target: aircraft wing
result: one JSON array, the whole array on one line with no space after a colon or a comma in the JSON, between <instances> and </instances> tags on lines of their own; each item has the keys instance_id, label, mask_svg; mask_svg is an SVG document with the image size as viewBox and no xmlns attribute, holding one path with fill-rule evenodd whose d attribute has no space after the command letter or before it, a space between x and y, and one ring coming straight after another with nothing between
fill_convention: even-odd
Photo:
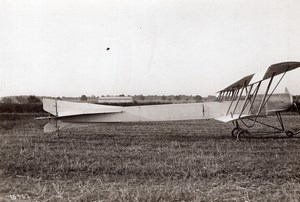
<instances>
[{"instance_id":1,"label":"aircraft wing","mask_svg":"<svg viewBox=\"0 0 300 202\"><path fill-rule=\"evenodd\" d=\"M264 74L263 72L254 75L251 81L250 85L261 81L264 80L271 78L272 76L276 76L283 73L290 71L299 67L300 67L300 62L282 62L284 63L279 63L271 65Z\"/></svg>"},{"instance_id":2,"label":"aircraft wing","mask_svg":"<svg viewBox=\"0 0 300 202\"><path fill-rule=\"evenodd\" d=\"M254 75L255 74L251 74L251 75L246 76L234 83L222 90L221 90L218 92L217 93L223 92L230 91L237 89L239 89L245 86L249 86L247 85L249 84L251 80Z\"/></svg>"},{"instance_id":3,"label":"aircraft wing","mask_svg":"<svg viewBox=\"0 0 300 202\"><path fill-rule=\"evenodd\" d=\"M281 62L283 63L279 63L271 65L267 70L268 71L263 71L258 73L249 75L244 77L236 82L227 87L226 88L219 91L217 93L230 91L238 89L241 89L242 87L250 85L258 82L264 80L271 78L273 76L274 76L290 71L299 67L300 67L300 62Z\"/></svg>"},{"instance_id":4,"label":"aircraft wing","mask_svg":"<svg viewBox=\"0 0 300 202\"><path fill-rule=\"evenodd\" d=\"M57 117L62 117L79 115L94 114L104 114L115 113L119 113L123 112L122 107L110 106L94 104L86 103L79 103L64 101L52 99L45 99L44 97L43 102L43 109L53 115Z\"/></svg>"}]
</instances>

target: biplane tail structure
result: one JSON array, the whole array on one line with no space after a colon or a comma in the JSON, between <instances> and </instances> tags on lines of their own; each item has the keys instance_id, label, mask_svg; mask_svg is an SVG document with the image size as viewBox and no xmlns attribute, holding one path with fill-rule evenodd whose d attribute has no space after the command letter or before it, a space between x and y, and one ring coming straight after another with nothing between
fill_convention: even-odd
<instances>
[{"instance_id":1,"label":"biplane tail structure","mask_svg":"<svg viewBox=\"0 0 300 202\"><path fill-rule=\"evenodd\" d=\"M64 101L48 99L43 99L44 106L44 110L48 112L53 116L49 117L41 117L50 120L50 123L44 127L44 132L48 133L68 128L85 126L93 124L124 122L124 123L131 122L147 122L170 121L188 120L209 119L220 116L225 113L224 111L228 106L228 102L209 102L193 103L171 104L151 105L141 106L119 107L94 104L80 103L75 103Z\"/></svg>"},{"instance_id":2,"label":"biplane tail structure","mask_svg":"<svg viewBox=\"0 0 300 202\"><path fill-rule=\"evenodd\" d=\"M96 114L117 113L121 113L122 111L121 107L103 105L99 105L87 103L81 103L69 102L53 99L45 99L44 97L43 102L43 109L56 117L63 117L79 115L88 114Z\"/></svg>"},{"instance_id":3,"label":"biplane tail structure","mask_svg":"<svg viewBox=\"0 0 300 202\"><path fill-rule=\"evenodd\" d=\"M82 103L68 102L55 99L48 99L44 98L43 101L43 108L44 110L52 115L52 117L42 117L37 119L48 119L51 121L46 125L44 127L44 131L45 133L49 133L57 131L59 134L59 130L61 130L65 128L69 128L79 126L77 125L82 125L84 124L79 124L75 122L74 123L70 123L59 120L61 119L68 118L76 116L90 115L95 114L105 114L122 113L122 109L121 107L101 105L86 103Z\"/></svg>"}]
</instances>

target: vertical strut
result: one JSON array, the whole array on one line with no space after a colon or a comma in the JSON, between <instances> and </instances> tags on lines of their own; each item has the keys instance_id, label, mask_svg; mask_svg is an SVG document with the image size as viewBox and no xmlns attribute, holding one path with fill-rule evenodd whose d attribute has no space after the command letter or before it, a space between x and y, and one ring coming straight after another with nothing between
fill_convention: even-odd
<instances>
[{"instance_id":1,"label":"vertical strut","mask_svg":"<svg viewBox=\"0 0 300 202\"><path fill-rule=\"evenodd\" d=\"M249 92L246 87L246 96L243 107L240 113L239 118L240 118L246 108L246 107L248 104L250 100L249 99L250 95L251 97L251 93L253 86L253 84L252 84L249 89Z\"/></svg>"},{"instance_id":2,"label":"vertical strut","mask_svg":"<svg viewBox=\"0 0 300 202\"><path fill-rule=\"evenodd\" d=\"M268 97L264 104L263 103L263 108L269 100L270 98L273 94L276 89L283 78L288 70L285 72L284 72L279 81L278 81L276 85L269 96Z\"/></svg>"},{"instance_id":3,"label":"vertical strut","mask_svg":"<svg viewBox=\"0 0 300 202\"><path fill-rule=\"evenodd\" d=\"M255 100L257 96L259 88L260 88L261 82L262 81L260 81L257 86L254 92L253 93L252 98L250 99L252 99L248 113L249 114L250 113L253 106Z\"/></svg>"},{"instance_id":4,"label":"vertical strut","mask_svg":"<svg viewBox=\"0 0 300 202\"><path fill-rule=\"evenodd\" d=\"M60 133L58 123L58 118L57 120L58 116L58 110L57 99L55 99L55 103L56 115L55 124L57 136L60 137Z\"/></svg>"},{"instance_id":5,"label":"vertical strut","mask_svg":"<svg viewBox=\"0 0 300 202\"><path fill-rule=\"evenodd\" d=\"M237 108L239 102L242 96L244 89L245 88L247 87L243 87L240 93L240 96L239 96L234 109L232 113L234 114Z\"/></svg>"},{"instance_id":6,"label":"vertical strut","mask_svg":"<svg viewBox=\"0 0 300 202\"><path fill-rule=\"evenodd\" d=\"M235 98L236 92L238 93L239 90L234 90L233 89L232 94L231 102L228 109L226 113L227 116L229 112L233 103Z\"/></svg>"},{"instance_id":7,"label":"vertical strut","mask_svg":"<svg viewBox=\"0 0 300 202\"><path fill-rule=\"evenodd\" d=\"M268 93L272 83L275 73L274 72L269 82L265 93L263 98L262 102L261 102L256 115L259 115L260 114L262 110L265 105L264 103L266 99Z\"/></svg>"},{"instance_id":8,"label":"vertical strut","mask_svg":"<svg viewBox=\"0 0 300 202\"><path fill-rule=\"evenodd\" d=\"M282 118L280 112L277 112L276 115L279 122L281 126L282 130L282 132L285 131L285 130Z\"/></svg>"}]
</instances>

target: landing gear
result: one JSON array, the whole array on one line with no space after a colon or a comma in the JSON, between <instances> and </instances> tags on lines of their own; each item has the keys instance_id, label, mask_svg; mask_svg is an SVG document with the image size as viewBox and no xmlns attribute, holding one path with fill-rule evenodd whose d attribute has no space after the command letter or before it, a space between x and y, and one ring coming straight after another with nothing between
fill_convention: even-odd
<instances>
[{"instance_id":1,"label":"landing gear","mask_svg":"<svg viewBox=\"0 0 300 202\"><path fill-rule=\"evenodd\" d=\"M57 137L60 138L61 137L61 133L58 129L56 132Z\"/></svg>"},{"instance_id":2,"label":"landing gear","mask_svg":"<svg viewBox=\"0 0 300 202\"><path fill-rule=\"evenodd\" d=\"M235 127L231 132L232 137L235 138L236 138L236 140L240 141L242 137L247 136L245 135L251 134L246 130L244 130L240 128L238 121L236 121L233 123Z\"/></svg>"},{"instance_id":3,"label":"landing gear","mask_svg":"<svg viewBox=\"0 0 300 202\"><path fill-rule=\"evenodd\" d=\"M232 137L239 141L244 137L248 137L250 134L251 133L247 130L246 130L239 128L234 128L231 132Z\"/></svg>"},{"instance_id":4,"label":"landing gear","mask_svg":"<svg viewBox=\"0 0 300 202\"><path fill-rule=\"evenodd\" d=\"M239 141L244 137L246 137L250 135L250 132L247 130L246 130L239 128L234 128L231 132L232 137Z\"/></svg>"},{"instance_id":5,"label":"landing gear","mask_svg":"<svg viewBox=\"0 0 300 202\"><path fill-rule=\"evenodd\" d=\"M231 132L232 137L236 138L237 140L241 140L241 138L246 137L250 137L250 133L251 134L248 130L242 129L239 125L239 123L241 123L247 128L252 128L256 122L257 123L260 124L269 128L275 129L275 131L265 131L260 133L263 134L273 134L278 133L283 134L285 133L287 137L291 138L298 134L300 134L300 129L298 132L285 129L282 117L280 112L277 112L276 115L278 121L280 125L280 127L271 125L267 123L263 122L262 122L257 119L259 117L253 118L248 118L246 119L253 122L253 124L251 125L247 124L243 119L237 120L233 121L234 128Z\"/></svg>"},{"instance_id":6,"label":"landing gear","mask_svg":"<svg viewBox=\"0 0 300 202\"><path fill-rule=\"evenodd\" d=\"M234 128L231 133L232 137L235 138L239 141L244 137L249 137L250 133L249 131L242 129L238 128ZM293 131L287 130L289 131L285 131L286 136L291 138L294 137L295 133Z\"/></svg>"},{"instance_id":7,"label":"landing gear","mask_svg":"<svg viewBox=\"0 0 300 202\"><path fill-rule=\"evenodd\" d=\"M247 137L250 135L250 132L246 130L241 130L243 129L239 130L239 132L237 134L236 139L239 141L241 141L242 138Z\"/></svg>"},{"instance_id":8,"label":"landing gear","mask_svg":"<svg viewBox=\"0 0 300 202\"><path fill-rule=\"evenodd\" d=\"M240 129L236 127L237 128L234 128L231 132L232 137L235 138L236 138L238 133L239 133Z\"/></svg>"}]
</instances>

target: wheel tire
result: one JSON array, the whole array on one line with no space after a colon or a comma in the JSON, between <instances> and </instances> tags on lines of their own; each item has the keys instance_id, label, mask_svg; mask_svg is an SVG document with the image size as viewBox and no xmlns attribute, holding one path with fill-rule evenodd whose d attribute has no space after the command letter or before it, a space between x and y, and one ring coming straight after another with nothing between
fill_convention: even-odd
<instances>
[{"instance_id":1,"label":"wheel tire","mask_svg":"<svg viewBox=\"0 0 300 202\"><path fill-rule=\"evenodd\" d=\"M234 128L231 132L231 134L233 138L237 138L237 134L238 135L240 129L238 128Z\"/></svg>"},{"instance_id":2,"label":"wheel tire","mask_svg":"<svg viewBox=\"0 0 300 202\"><path fill-rule=\"evenodd\" d=\"M245 137L250 134L247 130L240 130L237 134L236 138L237 138L238 141L241 141L242 138Z\"/></svg>"},{"instance_id":3,"label":"wheel tire","mask_svg":"<svg viewBox=\"0 0 300 202\"><path fill-rule=\"evenodd\" d=\"M287 131L285 132L288 137L293 137L294 135L295 134L291 131Z\"/></svg>"}]
</instances>

